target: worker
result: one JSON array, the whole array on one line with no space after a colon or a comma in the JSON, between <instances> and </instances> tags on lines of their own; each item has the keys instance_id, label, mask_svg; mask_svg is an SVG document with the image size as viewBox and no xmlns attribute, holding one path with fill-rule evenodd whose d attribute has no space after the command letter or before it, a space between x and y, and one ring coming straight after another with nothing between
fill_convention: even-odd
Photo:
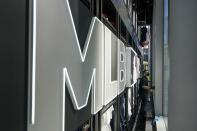
<instances>
[{"instance_id":1,"label":"worker","mask_svg":"<svg viewBox=\"0 0 197 131\"><path fill-rule=\"evenodd\" d=\"M148 71L146 69L144 72L143 70L143 75L141 79L140 80L139 90L140 98L143 100L141 101L146 101L148 96L148 93L154 89L156 87L154 86L150 86L150 84L148 83L152 82L148 80L149 75L150 75Z\"/></svg>"},{"instance_id":2,"label":"worker","mask_svg":"<svg viewBox=\"0 0 197 131\"><path fill-rule=\"evenodd\" d=\"M153 90L154 88L155 90L155 86L149 86L151 85L150 82L152 82L148 80L149 75L150 75L148 71L146 70L144 71L143 72L143 76L140 78L139 91L140 98L142 102L141 105L140 118L141 124L142 122L141 127L143 129L145 129L145 122L147 119L148 118L152 117L153 115L153 111L152 107L150 103L151 103L151 98L150 96L152 95L150 95Z\"/></svg>"}]
</instances>

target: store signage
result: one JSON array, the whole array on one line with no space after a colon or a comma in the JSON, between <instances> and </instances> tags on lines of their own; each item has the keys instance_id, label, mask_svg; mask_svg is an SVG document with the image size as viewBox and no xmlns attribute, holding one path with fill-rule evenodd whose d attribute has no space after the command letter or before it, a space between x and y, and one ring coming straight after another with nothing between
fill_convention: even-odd
<instances>
[{"instance_id":1,"label":"store signage","mask_svg":"<svg viewBox=\"0 0 197 131\"><path fill-rule=\"evenodd\" d=\"M81 50L79 41L71 11L68 0L66 0L64 4L53 5L58 3L54 1L50 1L50 6L54 5L53 9L46 13L46 9L39 0L38 9L34 8L34 14L38 11L38 16L34 15L33 24L33 45L32 78L32 100L32 105L29 106L32 108L32 123L34 124L34 118L37 113L37 117L41 123L39 128L41 129L44 122L48 119L52 120L51 115L52 113L56 117L54 121L61 118L63 127L65 123L65 110L66 106L65 99L66 98L65 93L67 89L75 110L79 110L86 106L88 102L89 94L92 93L91 98L92 114L95 114L102 109L103 105L108 103L125 89L119 89L118 86L124 87L126 79L125 73L127 72L125 68L126 59L125 48L123 42L121 46L117 43L121 41L107 28L104 25L97 17L93 17L86 39L84 49ZM44 118L38 114L42 114L47 117ZM57 126L55 122L53 126Z\"/></svg>"},{"instance_id":2,"label":"store signage","mask_svg":"<svg viewBox=\"0 0 197 131\"><path fill-rule=\"evenodd\" d=\"M117 66L118 62L118 39L116 35L111 32L111 30L106 27L105 27L104 31L105 39L105 71L104 92L103 91L104 97L104 104L106 105L111 101L117 96L118 76L117 70L118 70Z\"/></svg>"},{"instance_id":3,"label":"store signage","mask_svg":"<svg viewBox=\"0 0 197 131\"><path fill-rule=\"evenodd\" d=\"M29 126L29 130L45 130L46 124L53 130L59 130L60 128L64 131L65 119L65 110L69 103L65 103L66 94L65 93L67 89L74 108L74 109L79 110L87 105L89 96L91 92L91 98L92 114L95 114L102 109L103 105L108 103L120 93L124 90L124 86L126 80L125 76L126 72L125 66L126 60L126 53L124 45L98 18L94 17L92 19L84 46L84 50L81 50L79 41L74 22L68 0L62 1L38 1L34 0L33 33L33 49L32 70L31 89L31 102L29 106L32 112L27 114L31 116L31 124L40 123L35 126ZM47 9L51 6L50 10Z\"/></svg>"}]
</instances>

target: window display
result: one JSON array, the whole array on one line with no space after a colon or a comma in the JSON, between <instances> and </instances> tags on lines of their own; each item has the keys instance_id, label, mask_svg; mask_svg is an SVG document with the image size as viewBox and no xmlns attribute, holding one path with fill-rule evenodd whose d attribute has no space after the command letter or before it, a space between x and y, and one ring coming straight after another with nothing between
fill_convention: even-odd
<instances>
[{"instance_id":1,"label":"window display","mask_svg":"<svg viewBox=\"0 0 197 131\"><path fill-rule=\"evenodd\" d=\"M119 106L120 110L119 108L120 112L120 128L119 126L120 130L121 131L125 131L126 129L126 115L125 117L126 113L126 104L125 97L123 94L120 98L119 102L120 108Z\"/></svg>"},{"instance_id":2,"label":"window display","mask_svg":"<svg viewBox=\"0 0 197 131\"><path fill-rule=\"evenodd\" d=\"M114 131L111 123L113 122L113 114L114 108L112 105L101 117L101 131Z\"/></svg>"},{"instance_id":3,"label":"window display","mask_svg":"<svg viewBox=\"0 0 197 131\"><path fill-rule=\"evenodd\" d=\"M133 101L132 94L132 88L129 88L127 94L128 92L128 117L127 115L129 121L130 119L130 118L132 115L132 107L133 103L132 99Z\"/></svg>"}]
</instances>

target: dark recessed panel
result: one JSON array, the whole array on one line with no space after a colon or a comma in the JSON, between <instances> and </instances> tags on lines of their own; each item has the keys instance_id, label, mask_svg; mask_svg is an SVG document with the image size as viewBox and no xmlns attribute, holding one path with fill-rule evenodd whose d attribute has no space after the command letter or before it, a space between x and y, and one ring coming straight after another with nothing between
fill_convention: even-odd
<instances>
[{"instance_id":1,"label":"dark recessed panel","mask_svg":"<svg viewBox=\"0 0 197 131\"><path fill-rule=\"evenodd\" d=\"M89 29L92 19L93 15L90 10L87 6L88 1L86 0L69 0L69 2L73 18L79 40L81 49L83 49L86 39Z\"/></svg>"},{"instance_id":2,"label":"dark recessed panel","mask_svg":"<svg viewBox=\"0 0 197 131\"><path fill-rule=\"evenodd\" d=\"M75 131L88 120L91 118L91 92L90 94L88 102L88 105L82 109L80 110L75 110L73 106L73 104L70 98L70 96L66 87L66 91L65 96L66 94L65 101L65 108L66 106L65 111L65 131Z\"/></svg>"}]
</instances>

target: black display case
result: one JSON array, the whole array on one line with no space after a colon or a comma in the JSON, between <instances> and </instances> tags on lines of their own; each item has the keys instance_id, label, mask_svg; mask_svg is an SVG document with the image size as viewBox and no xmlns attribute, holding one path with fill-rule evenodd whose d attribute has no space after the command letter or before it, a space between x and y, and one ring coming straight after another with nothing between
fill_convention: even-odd
<instances>
[{"instance_id":1,"label":"black display case","mask_svg":"<svg viewBox=\"0 0 197 131\"><path fill-rule=\"evenodd\" d=\"M128 35L126 27L123 21L120 19L120 23L119 21L120 25L119 28L120 26L120 38L126 45L127 41L127 35Z\"/></svg>"},{"instance_id":2,"label":"black display case","mask_svg":"<svg viewBox=\"0 0 197 131\"><path fill-rule=\"evenodd\" d=\"M104 24L115 34L119 33L118 32L118 17L119 19L117 11L113 4L111 0L101 0L101 19Z\"/></svg>"},{"instance_id":3,"label":"black display case","mask_svg":"<svg viewBox=\"0 0 197 131\"><path fill-rule=\"evenodd\" d=\"M93 128L92 124L93 124L92 118L91 118L85 122L79 127L74 131L94 131Z\"/></svg>"}]
</instances>

